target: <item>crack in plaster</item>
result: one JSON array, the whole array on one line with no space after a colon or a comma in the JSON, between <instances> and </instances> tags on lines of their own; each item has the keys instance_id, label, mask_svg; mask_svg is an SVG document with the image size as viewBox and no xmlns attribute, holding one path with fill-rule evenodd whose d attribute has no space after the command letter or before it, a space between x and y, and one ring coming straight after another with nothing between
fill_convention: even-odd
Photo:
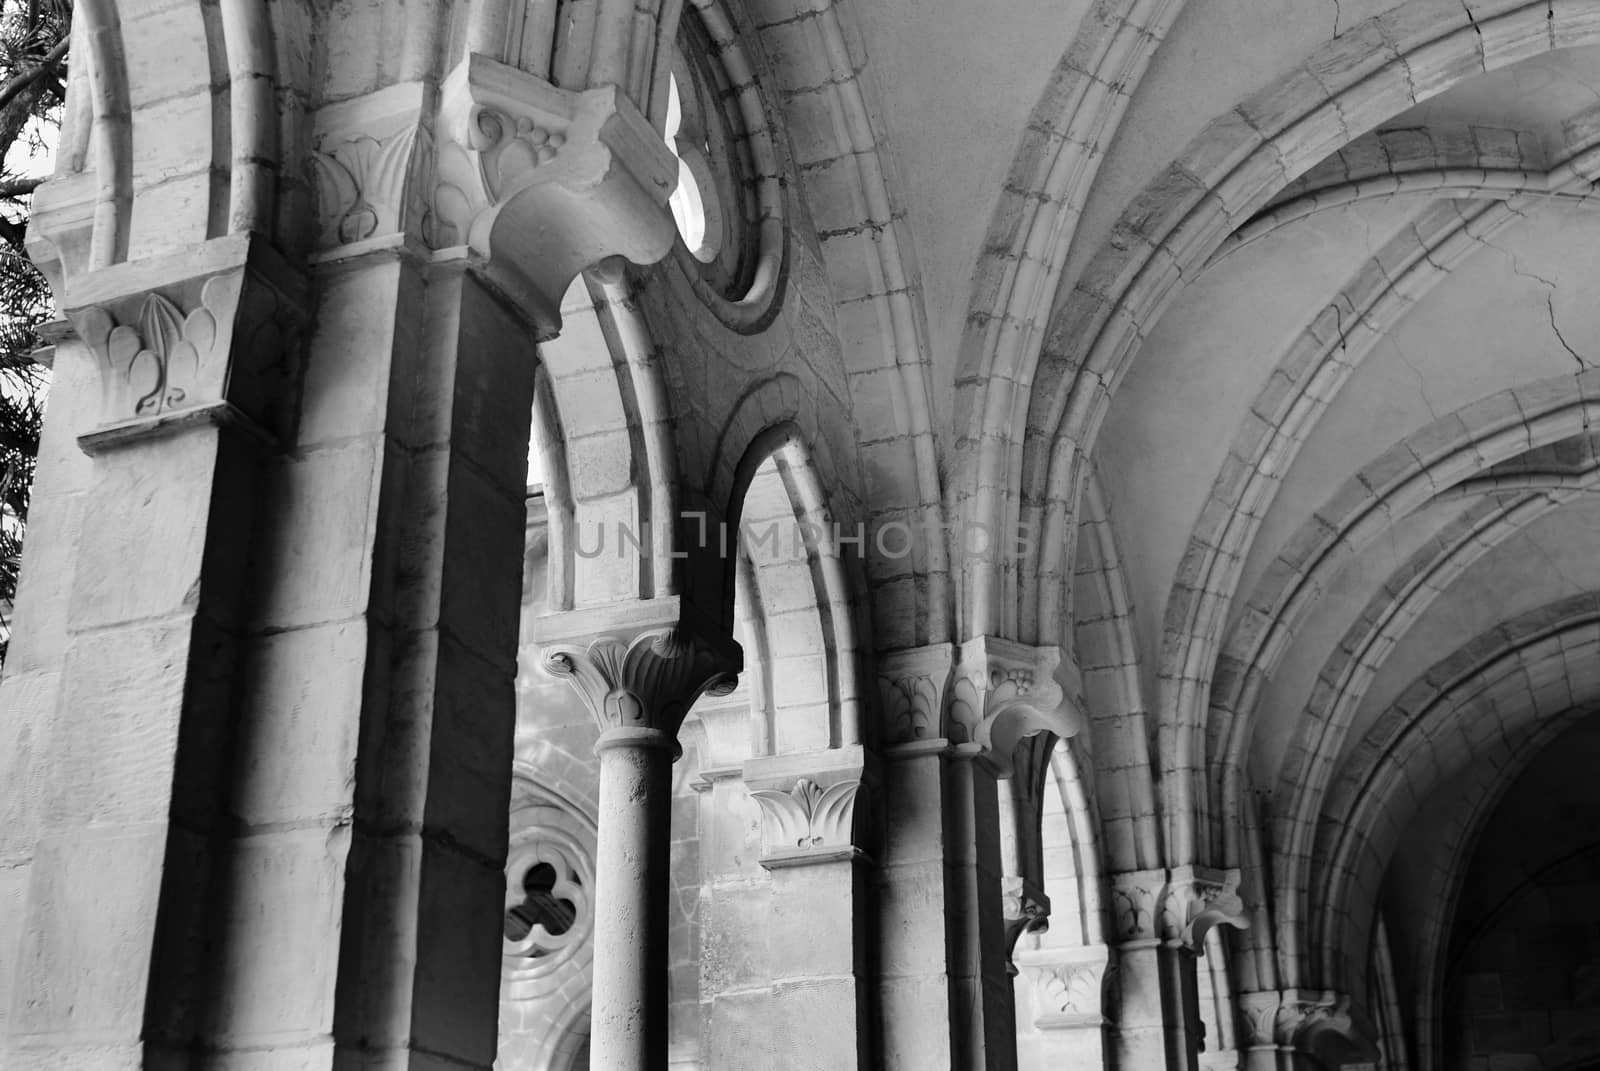
<instances>
[{"instance_id":1,"label":"crack in plaster","mask_svg":"<svg viewBox=\"0 0 1600 1071\"><path fill-rule=\"evenodd\" d=\"M1595 366L1571 345L1558 324L1554 308L1553 299L1559 288L1553 280L1526 269L1522 266L1518 257L1485 237L1478 239L1481 243L1506 257L1514 275L1536 281L1546 289L1545 302L1549 323L1553 333L1562 347L1577 363L1581 371Z\"/></svg>"}]
</instances>

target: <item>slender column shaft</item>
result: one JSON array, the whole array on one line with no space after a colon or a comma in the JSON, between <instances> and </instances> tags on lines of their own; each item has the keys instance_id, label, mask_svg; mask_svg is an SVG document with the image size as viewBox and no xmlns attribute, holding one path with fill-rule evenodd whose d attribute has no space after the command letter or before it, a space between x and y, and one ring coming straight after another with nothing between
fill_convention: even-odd
<instances>
[{"instance_id":1,"label":"slender column shaft","mask_svg":"<svg viewBox=\"0 0 1600 1071\"><path fill-rule=\"evenodd\" d=\"M998 790L995 775L979 757L976 747L967 746L952 748L945 765L947 860L951 907L946 917L949 930L952 1028L958 1048L970 1068L1007 1068L1015 1065L1015 1020L1011 997L1012 983L1005 964L1004 918L1001 900Z\"/></svg>"},{"instance_id":2,"label":"slender column shaft","mask_svg":"<svg viewBox=\"0 0 1600 1071\"><path fill-rule=\"evenodd\" d=\"M670 873L671 767L678 747L672 737L661 730L646 728L612 728L603 733L595 748L600 760L600 816L596 864L596 921L591 1023L591 1066L619 1071L660 1071L667 1066L668 1024L668 912Z\"/></svg>"}]
</instances>

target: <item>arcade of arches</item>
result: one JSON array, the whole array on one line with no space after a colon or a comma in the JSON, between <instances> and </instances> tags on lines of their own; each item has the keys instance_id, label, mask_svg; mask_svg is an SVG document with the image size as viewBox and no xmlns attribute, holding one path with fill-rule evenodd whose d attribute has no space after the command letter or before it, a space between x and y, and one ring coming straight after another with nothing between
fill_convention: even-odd
<instances>
[{"instance_id":1,"label":"arcade of arches","mask_svg":"<svg viewBox=\"0 0 1600 1071\"><path fill-rule=\"evenodd\" d=\"M1600 1064L1600 552L1600 0L1009 0L79 0L56 175L36 194L30 248L56 288L52 398L0 707L0 1068L603 1070L1580 1071Z\"/></svg>"}]
</instances>

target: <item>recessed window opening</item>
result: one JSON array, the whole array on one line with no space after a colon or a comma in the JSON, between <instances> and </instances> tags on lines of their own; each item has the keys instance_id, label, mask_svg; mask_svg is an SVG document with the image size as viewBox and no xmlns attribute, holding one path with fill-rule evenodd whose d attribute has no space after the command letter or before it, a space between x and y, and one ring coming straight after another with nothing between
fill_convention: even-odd
<instances>
[{"instance_id":1,"label":"recessed window opening","mask_svg":"<svg viewBox=\"0 0 1600 1071\"><path fill-rule=\"evenodd\" d=\"M698 260L708 263L716 257L717 248L708 228L706 194L696 173L696 163L702 167L710 149L704 134L697 129L697 124L686 124L679 84L676 75L670 75L668 83L669 94L664 139L678 161L678 182L670 201L670 207L685 245Z\"/></svg>"}]
</instances>

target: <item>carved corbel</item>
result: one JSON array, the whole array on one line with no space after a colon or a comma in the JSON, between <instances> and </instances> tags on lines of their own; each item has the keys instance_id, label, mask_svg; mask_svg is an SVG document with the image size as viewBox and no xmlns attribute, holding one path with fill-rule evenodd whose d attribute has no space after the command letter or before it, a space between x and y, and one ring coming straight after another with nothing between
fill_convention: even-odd
<instances>
[{"instance_id":1,"label":"carved corbel","mask_svg":"<svg viewBox=\"0 0 1600 1071\"><path fill-rule=\"evenodd\" d=\"M996 637L976 637L962 645L950 691L945 734L954 743L975 743L1002 778L1011 774L1019 741L1046 732L1067 738L1079 732L1084 720L1056 676L1062 662L1059 647L1035 647Z\"/></svg>"},{"instance_id":2,"label":"carved corbel","mask_svg":"<svg viewBox=\"0 0 1600 1071\"><path fill-rule=\"evenodd\" d=\"M311 158L315 172L319 231L316 248L326 250L419 234L427 207L423 178L433 171L432 137L421 122L426 87L421 82L394 85L368 95L323 106L316 115Z\"/></svg>"},{"instance_id":3,"label":"carved corbel","mask_svg":"<svg viewBox=\"0 0 1600 1071\"><path fill-rule=\"evenodd\" d=\"M742 668L742 652L736 642L692 617L675 597L585 611L572 611L540 619L535 634L544 646L541 662L544 671L571 684L591 711L601 729L656 729L674 738L691 707L702 694L725 695L737 685L737 674Z\"/></svg>"},{"instance_id":4,"label":"carved corbel","mask_svg":"<svg viewBox=\"0 0 1600 1071\"><path fill-rule=\"evenodd\" d=\"M855 745L814 753L760 757L744 763L744 781L762 812L762 866L771 869L862 858L867 830L867 800L876 776L865 748Z\"/></svg>"},{"instance_id":5,"label":"carved corbel","mask_svg":"<svg viewBox=\"0 0 1600 1071\"><path fill-rule=\"evenodd\" d=\"M1109 949L1102 944L1078 948L1041 950L1019 955L1019 971L1031 990L1035 1026L1041 1030L1098 1028L1106 1022L1104 988L1109 966Z\"/></svg>"},{"instance_id":6,"label":"carved corbel","mask_svg":"<svg viewBox=\"0 0 1600 1071\"><path fill-rule=\"evenodd\" d=\"M1336 1067L1376 1059L1377 1050L1371 1026L1357 1010L1348 996L1331 991L1292 989L1281 991L1242 992L1238 999L1246 1034L1244 1041L1249 1048L1313 1054L1326 1066Z\"/></svg>"},{"instance_id":7,"label":"carved corbel","mask_svg":"<svg viewBox=\"0 0 1600 1071\"><path fill-rule=\"evenodd\" d=\"M1115 944L1126 948L1152 947L1159 942L1158 917L1167 877L1166 870L1142 870L1113 874L1110 884L1111 921Z\"/></svg>"},{"instance_id":8,"label":"carved corbel","mask_svg":"<svg viewBox=\"0 0 1600 1071\"><path fill-rule=\"evenodd\" d=\"M1248 926L1247 911L1237 891L1241 874L1236 870L1221 871L1202 867L1186 866L1172 870L1162 898L1161 933L1163 940L1197 954L1203 951L1206 933L1215 926L1223 923L1242 930Z\"/></svg>"},{"instance_id":9,"label":"carved corbel","mask_svg":"<svg viewBox=\"0 0 1600 1071\"><path fill-rule=\"evenodd\" d=\"M1002 895L1007 971L1010 976L1017 976L1018 970L1015 955L1018 942L1024 933L1042 933L1048 930L1051 905L1048 895L1032 882L1022 876L1010 876L1002 880Z\"/></svg>"},{"instance_id":10,"label":"carved corbel","mask_svg":"<svg viewBox=\"0 0 1600 1071\"><path fill-rule=\"evenodd\" d=\"M880 656L878 673L885 731L885 743L891 746L940 739L944 697L953 669L954 648L946 643L896 651Z\"/></svg>"},{"instance_id":11,"label":"carved corbel","mask_svg":"<svg viewBox=\"0 0 1600 1071\"><path fill-rule=\"evenodd\" d=\"M209 240L196 250L102 269L76 280L62 302L74 330L95 356L100 372L102 403L98 425L78 439L85 452L98 453L124 443L202 423L232 427L271 447L291 437L305 321L305 281L259 236L235 235Z\"/></svg>"},{"instance_id":12,"label":"carved corbel","mask_svg":"<svg viewBox=\"0 0 1600 1071\"><path fill-rule=\"evenodd\" d=\"M441 89L437 180L426 239L436 250L463 245L488 258L497 280L526 299L542 330L553 334L560 328L559 303L570 281L582 270L613 254L638 264L654 263L671 251L676 231L667 202L677 182L677 163L660 135L621 90L611 84L583 91L560 89L543 79L475 53L449 74Z\"/></svg>"}]
</instances>

